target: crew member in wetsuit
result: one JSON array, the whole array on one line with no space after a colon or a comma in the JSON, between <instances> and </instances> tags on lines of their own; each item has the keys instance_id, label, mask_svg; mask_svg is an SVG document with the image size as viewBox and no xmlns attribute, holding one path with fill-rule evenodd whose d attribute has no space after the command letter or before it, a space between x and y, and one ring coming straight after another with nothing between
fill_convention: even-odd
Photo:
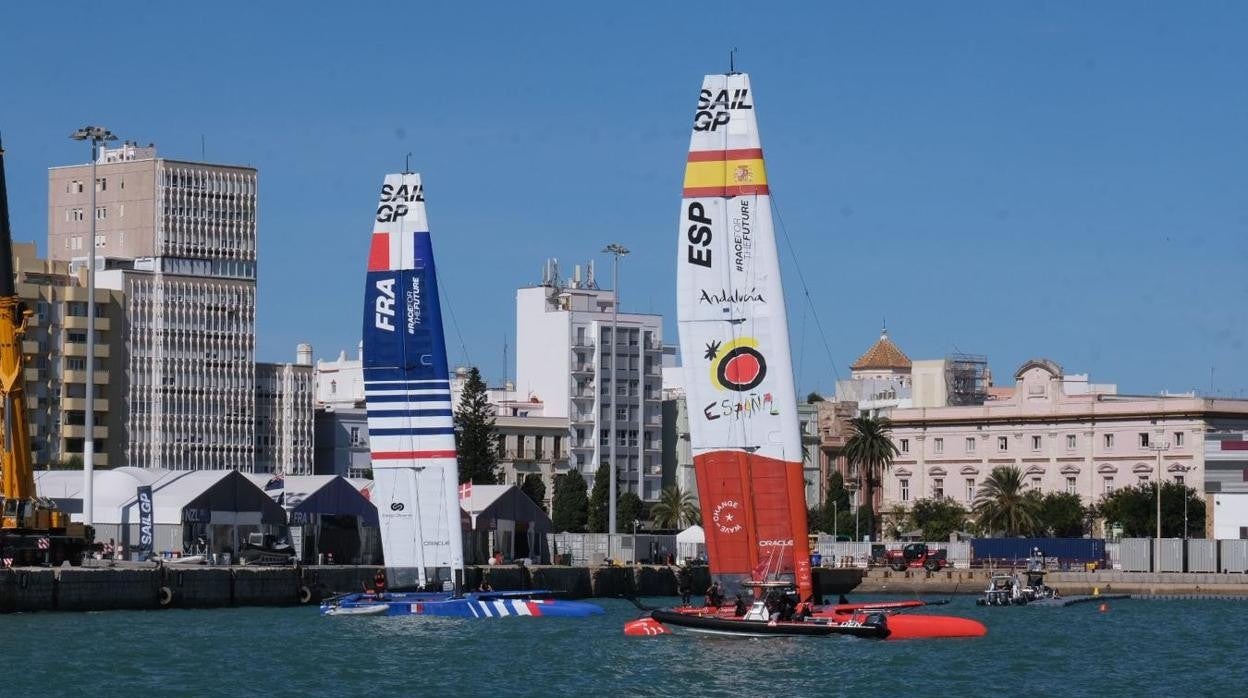
<instances>
[{"instance_id":1,"label":"crew member in wetsuit","mask_svg":"<svg viewBox=\"0 0 1248 698\"><path fill-rule=\"evenodd\" d=\"M374 593L379 596L383 595L386 590L387 582L384 570L378 569L374 576Z\"/></svg>"},{"instance_id":2,"label":"crew member in wetsuit","mask_svg":"<svg viewBox=\"0 0 1248 698\"><path fill-rule=\"evenodd\" d=\"M723 591L719 581L715 580L705 594L705 606L710 607L717 608L723 605L724 599Z\"/></svg>"},{"instance_id":3,"label":"crew member in wetsuit","mask_svg":"<svg viewBox=\"0 0 1248 698\"><path fill-rule=\"evenodd\" d=\"M692 575L690 571L687 567L681 567L677 573L677 579L678 593L681 595L682 605L689 606L692 592Z\"/></svg>"},{"instance_id":4,"label":"crew member in wetsuit","mask_svg":"<svg viewBox=\"0 0 1248 698\"><path fill-rule=\"evenodd\" d=\"M735 617L742 617L746 615L747 611L747 607L745 602L740 593L737 593L736 598L734 612Z\"/></svg>"}]
</instances>

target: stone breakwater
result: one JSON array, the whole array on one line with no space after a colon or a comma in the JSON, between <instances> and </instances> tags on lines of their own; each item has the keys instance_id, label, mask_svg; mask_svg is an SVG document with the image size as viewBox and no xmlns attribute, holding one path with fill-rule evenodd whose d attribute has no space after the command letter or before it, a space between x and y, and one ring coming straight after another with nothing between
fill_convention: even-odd
<instances>
[{"instance_id":1,"label":"stone breakwater","mask_svg":"<svg viewBox=\"0 0 1248 698\"><path fill-rule=\"evenodd\" d=\"M0 570L0 612L133 610L172 608L203 608L245 606L313 605L332 594L359 591L370 585L378 566L244 567L224 567L163 565L104 568L21 568ZM484 578L496 590L550 589L571 598L677 596L676 568L668 566L610 566L588 567L541 566L481 566L466 569L466 588L476 588ZM816 587L823 594L849 593L859 582L860 570L815 570ZM706 567L694 567L693 571L693 593L702 596L711 581Z\"/></svg>"},{"instance_id":2,"label":"stone breakwater","mask_svg":"<svg viewBox=\"0 0 1248 698\"><path fill-rule=\"evenodd\" d=\"M1049 572L1046 576L1046 583L1058 589L1062 595L1081 595L1095 592L1142 595L1209 595L1248 596L1248 574L1186 573L1143 573L1103 570L1094 572ZM914 595L964 593L978 595L986 586L993 570L944 570L932 573L921 570L896 571L879 569L866 571L856 592L870 594L910 594Z\"/></svg>"}]
</instances>

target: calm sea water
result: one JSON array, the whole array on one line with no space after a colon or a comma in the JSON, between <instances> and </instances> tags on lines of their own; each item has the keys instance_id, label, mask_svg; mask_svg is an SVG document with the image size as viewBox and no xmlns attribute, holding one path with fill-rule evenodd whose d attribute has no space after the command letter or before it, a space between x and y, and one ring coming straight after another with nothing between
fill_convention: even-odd
<instances>
[{"instance_id":1,"label":"calm sea water","mask_svg":"<svg viewBox=\"0 0 1248 698\"><path fill-rule=\"evenodd\" d=\"M1090 604L1064 608L979 608L964 596L939 611L980 618L989 626L989 637L976 640L883 642L845 638L734 639L685 635L653 638L625 638L620 627L640 613L625 601L601 600L608 615L590 619L322 618L314 608L3 615L5 674L0 695L137 694L144 692L190 695L600 695L877 695L907 693L922 695L1246 695L1243 660L1248 644L1248 602L1186 601L1113 601L1107 614Z\"/></svg>"}]
</instances>

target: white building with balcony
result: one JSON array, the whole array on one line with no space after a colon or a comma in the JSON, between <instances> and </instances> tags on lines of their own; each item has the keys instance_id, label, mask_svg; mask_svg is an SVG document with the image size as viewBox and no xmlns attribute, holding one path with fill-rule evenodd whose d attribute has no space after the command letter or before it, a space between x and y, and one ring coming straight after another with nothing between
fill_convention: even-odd
<instances>
[{"instance_id":1,"label":"white building with balcony","mask_svg":"<svg viewBox=\"0 0 1248 698\"><path fill-rule=\"evenodd\" d=\"M544 404L544 416L567 418L569 423L567 440L571 467L578 469L591 484L599 464L609 461L611 425L614 421L616 437L615 452L620 492L635 492L645 501L657 501L662 483L662 319L661 315L618 312L618 333L612 334L613 309L617 301L614 291L598 289L591 268L583 281L579 269L565 285L552 263L546 265L542 285L518 289L516 298L517 344L517 392L537 398Z\"/></svg>"}]
</instances>

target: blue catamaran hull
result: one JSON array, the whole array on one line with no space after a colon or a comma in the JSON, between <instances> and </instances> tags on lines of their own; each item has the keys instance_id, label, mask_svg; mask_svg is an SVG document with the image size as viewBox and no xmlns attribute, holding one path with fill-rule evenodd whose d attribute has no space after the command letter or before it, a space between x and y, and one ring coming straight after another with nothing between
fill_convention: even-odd
<instances>
[{"instance_id":1,"label":"blue catamaran hull","mask_svg":"<svg viewBox=\"0 0 1248 698\"><path fill-rule=\"evenodd\" d=\"M444 593L397 592L378 595L369 593L356 593L325 600L321 605L322 615L379 615L396 616L419 615L468 618L492 618L533 616L556 617L584 617L603 614L604 610L598 606L587 602L552 599L548 591L530 592L499 592L471 593L460 596Z\"/></svg>"}]
</instances>

